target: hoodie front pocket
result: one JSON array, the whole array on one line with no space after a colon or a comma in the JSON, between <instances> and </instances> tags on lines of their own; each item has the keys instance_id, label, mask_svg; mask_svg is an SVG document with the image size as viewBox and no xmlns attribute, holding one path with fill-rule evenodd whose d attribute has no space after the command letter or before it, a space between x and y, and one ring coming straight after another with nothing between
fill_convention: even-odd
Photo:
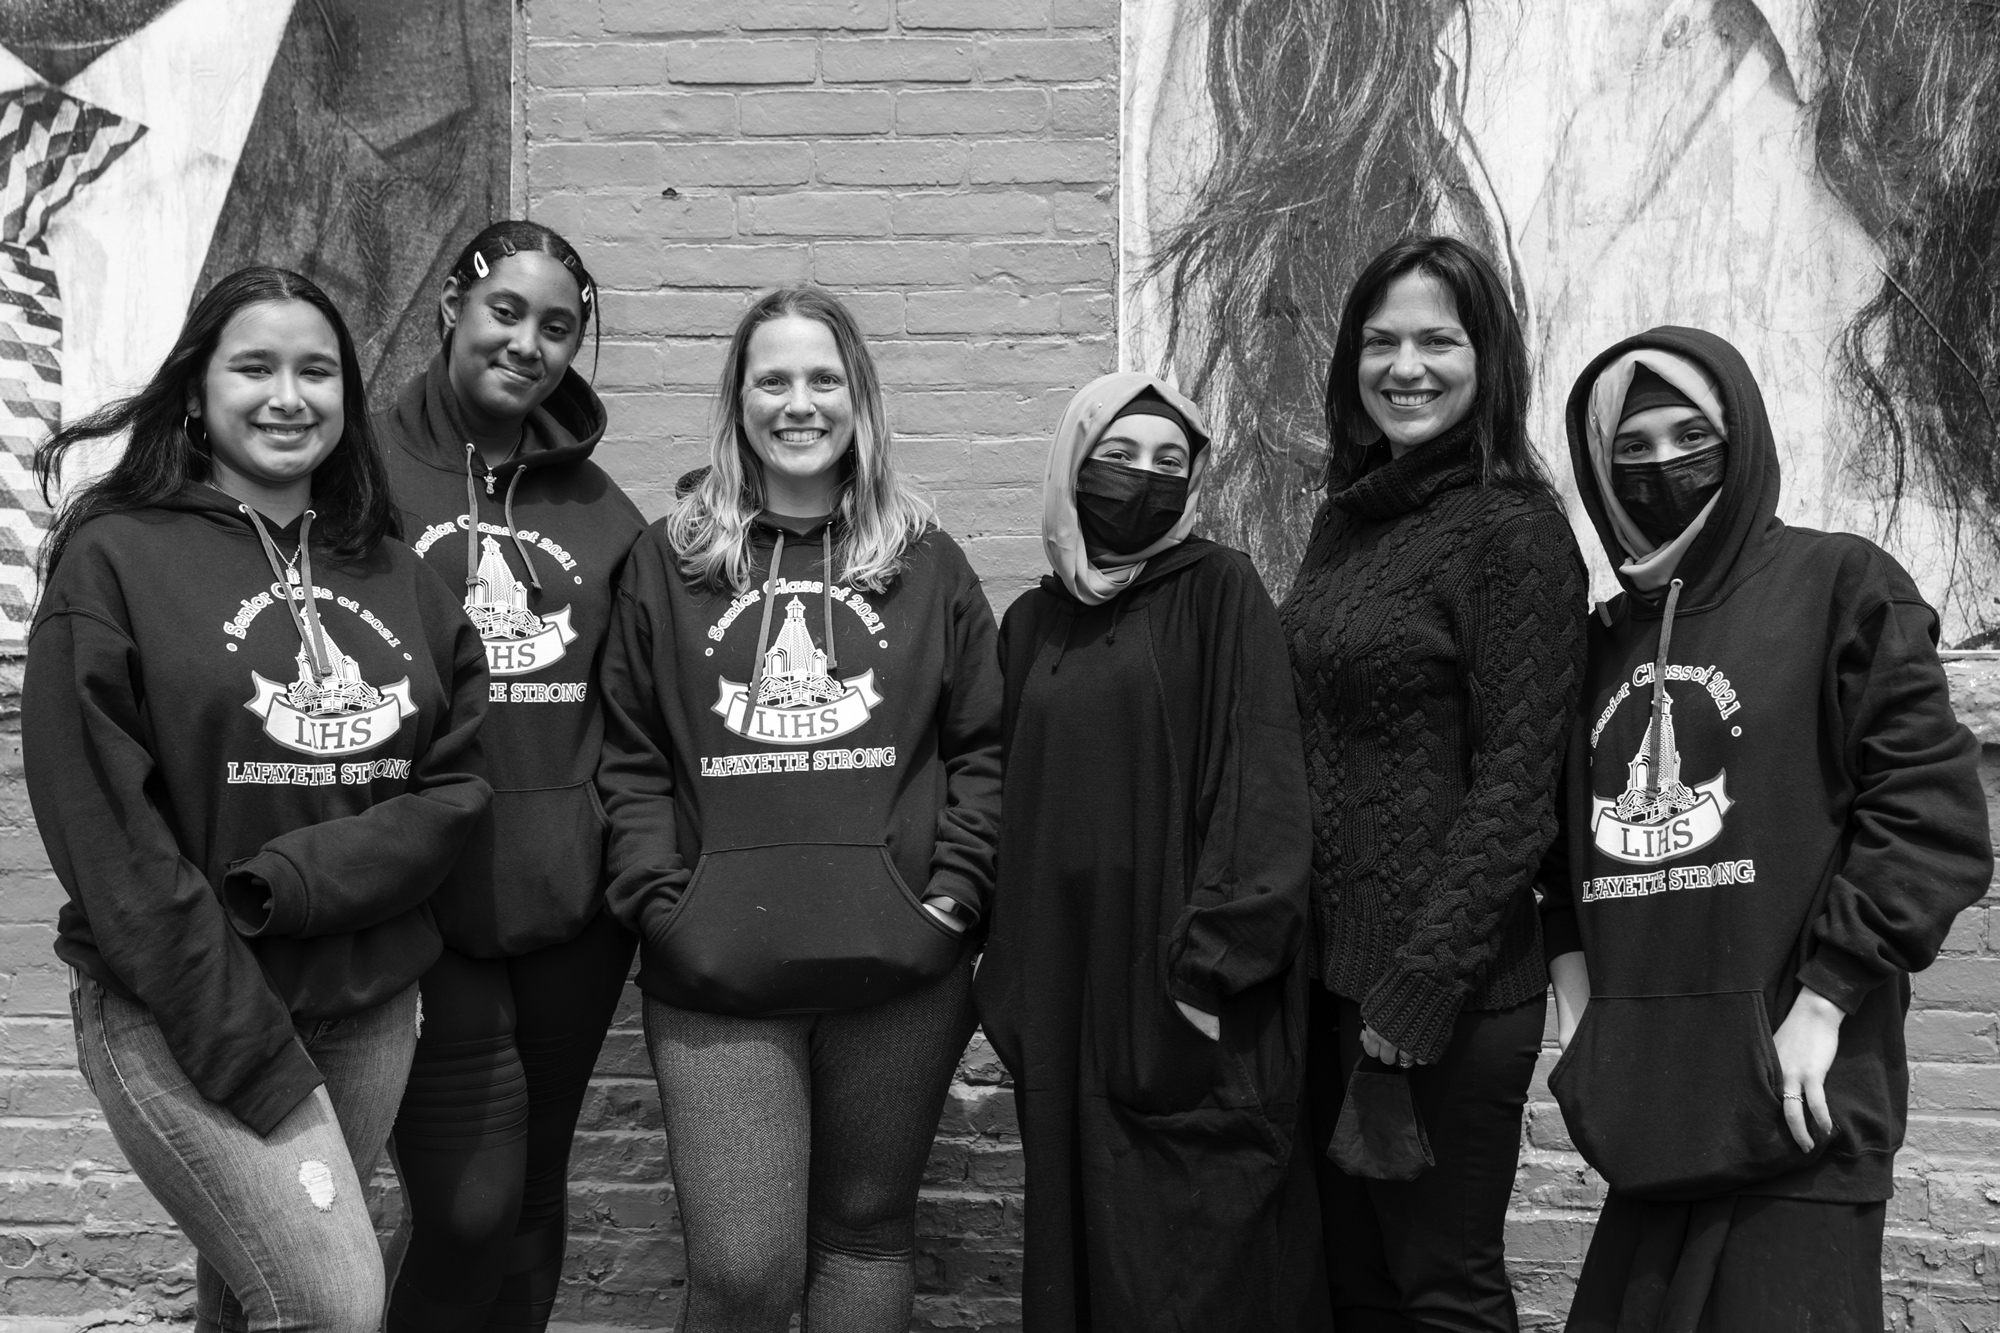
<instances>
[{"instance_id":1,"label":"hoodie front pocket","mask_svg":"<svg viewBox=\"0 0 2000 1333\"><path fill-rule=\"evenodd\" d=\"M1811 1158L1794 1144L1783 1118L1782 1077L1761 990L1688 995L1593 998L1549 1082L1578 1150L1617 1192L1641 1199L1693 1199L1724 1193L1805 1165Z\"/></svg>"},{"instance_id":2,"label":"hoodie front pocket","mask_svg":"<svg viewBox=\"0 0 2000 1333\"><path fill-rule=\"evenodd\" d=\"M657 936L647 941L650 974L667 1002L711 1012L755 1016L854 1009L880 1003L944 975L961 954L965 940L923 910L881 843L787 843L709 851L701 858L680 902Z\"/></svg>"}]
</instances>

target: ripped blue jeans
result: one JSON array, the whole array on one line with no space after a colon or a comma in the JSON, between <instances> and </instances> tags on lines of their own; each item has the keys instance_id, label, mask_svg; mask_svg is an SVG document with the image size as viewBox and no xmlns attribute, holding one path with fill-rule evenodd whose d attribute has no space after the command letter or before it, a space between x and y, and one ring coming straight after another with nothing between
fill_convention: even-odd
<instances>
[{"instance_id":1,"label":"ripped blue jeans","mask_svg":"<svg viewBox=\"0 0 2000 1333\"><path fill-rule=\"evenodd\" d=\"M135 1173L198 1250L196 1315L199 1333L374 1333L384 1302L384 1266L359 1183L381 1152L399 1105L416 1043L417 987L384 1004L344 1020L300 1025L297 1034L327 1082L261 1139L224 1107L203 1099L178 1066L149 1010L81 977L73 997L80 1069L98 1098L112 1133Z\"/></svg>"}]
</instances>

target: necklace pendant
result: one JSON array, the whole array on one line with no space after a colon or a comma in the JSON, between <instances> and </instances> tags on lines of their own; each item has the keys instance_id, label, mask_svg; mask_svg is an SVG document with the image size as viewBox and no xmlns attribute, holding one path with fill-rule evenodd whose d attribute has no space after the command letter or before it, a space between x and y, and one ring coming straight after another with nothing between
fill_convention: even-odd
<instances>
[{"instance_id":1,"label":"necklace pendant","mask_svg":"<svg viewBox=\"0 0 2000 1333\"><path fill-rule=\"evenodd\" d=\"M486 472L485 483L486 494L490 497L495 495L496 474L490 469Z\"/></svg>"}]
</instances>

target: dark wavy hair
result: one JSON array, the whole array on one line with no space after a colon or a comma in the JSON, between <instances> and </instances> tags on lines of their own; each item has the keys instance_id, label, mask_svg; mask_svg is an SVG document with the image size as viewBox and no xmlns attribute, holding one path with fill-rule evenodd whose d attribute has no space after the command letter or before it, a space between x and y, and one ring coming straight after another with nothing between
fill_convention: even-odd
<instances>
[{"instance_id":1,"label":"dark wavy hair","mask_svg":"<svg viewBox=\"0 0 2000 1333\"><path fill-rule=\"evenodd\" d=\"M1374 432L1360 395L1357 374L1364 323L1378 310L1391 284L1408 274L1424 274L1441 284L1452 296L1476 357L1477 387L1470 411L1482 482L1531 490L1555 498L1554 490L1528 436L1526 420L1531 393L1531 376L1524 337L1507 291L1490 263L1466 243L1451 237L1417 236L1404 239L1375 256L1358 276L1343 306L1325 379L1325 416L1328 436L1327 485L1337 488L1353 478Z\"/></svg>"},{"instance_id":2,"label":"dark wavy hair","mask_svg":"<svg viewBox=\"0 0 2000 1333\"><path fill-rule=\"evenodd\" d=\"M294 271L257 264L224 276L193 305L170 352L145 387L133 396L111 403L56 433L37 450L33 463L44 501L54 508L64 460L78 445L128 434L121 458L108 472L74 492L62 505L40 549L39 570L45 584L72 538L93 517L151 507L177 494L190 483L210 481L213 469L205 429L197 440L186 419L186 400L200 397L209 363L230 320L250 305L301 300L318 310L332 326L338 345L343 382L344 433L312 475L315 527L336 559L365 559L384 538L401 536L382 459L371 428L365 383L354 341L338 309L320 287Z\"/></svg>"},{"instance_id":3,"label":"dark wavy hair","mask_svg":"<svg viewBox=\"0 0 2000 1333\"><path fill-rule=\"evenodd\" d=\"M1204 79L1215 152L1179 221L1159 238L1151 270L1168 297L1170 363L1195 396L1209 401L1219 443L1208 486L1224 537L1250 549L1278 587L1298 561L1311 509L1300 474L1318 472L1317 368L1330 356L1338 301L1368 257L1407 233L1449 229L1496 259L1510 254L1515 240L1484 207L1459 155L1467 72L1439 54L1439 34L1470 18L1465 0L1207 0ZM1854 318L1840 344L1839 385L1868 426L1849 473L1897 502L1920 497L1951 517L1962 560L1954 571L1952 598L1971 599L1973 561L2000 561L2000 161L2000 4L1992 0L1814 0L1820 79L1809 108L1817 169L1882 250L1884 268L1874 297ZM2000 608L1985 593L1960 607L1974 625L2000 622ZM1974 647L2000 640L1999 631L1966 642ZM1527 309L1522 291L1509 285L1517 310ZM1726 8L1754 21L1745 2Z\"/></svg>"},{"instance_id":4,"label":"dark wavy hair","mask_svg":"<svg viewBox=\"0 0 2000 1333\"><path fill-rule=\"evenodd\" d=\"M577 331L579 350L584 329L594 329L593 372L601 351L602 320L593 318L598 300L598 287L577 250L562 236L549 227L528 220L510 219L491 223L470 240L446 274L446 281L457 281L459 292L466 292L483 279L479 269L482 263L489 269L505 258L525 251L544 253L567 269L578 284L582 315ZM440 310L437 320L439 340L449 346L450 332Z\"/></svg>"},{"instance_id":5,"label":"dark wavy hair","mask_svg":"<svg viewBox=\"0 0 2000 1333\"><path fill-rule=\"evenodd\" d=\"M1958 647L1993 647L2000 641L2000 608L1980 577L2000 553L2000 230L2000 6L1986 0L1818 0L1814 8L1824 76L1813 100L1816 164L1882 251L1880 282L1839 343L1843 386L1869 426L1845 464L1850 478L1887 496L1892 529L1904 498L1919 498L1947 515L1952 543L1951 600L1980 631Z\"/></svg>"}]
</instances>

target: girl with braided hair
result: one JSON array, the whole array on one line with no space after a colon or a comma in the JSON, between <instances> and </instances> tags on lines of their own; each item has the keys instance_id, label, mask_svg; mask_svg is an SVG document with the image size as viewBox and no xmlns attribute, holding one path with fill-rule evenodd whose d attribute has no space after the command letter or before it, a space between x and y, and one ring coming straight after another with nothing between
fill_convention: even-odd
<instances>
[{"instance_id":1,"label":"girl with braided hair","mask_svg":"<svg viewBox=\"0 0 2000 1333\"><path fill-rule=\"evenodd\" d=\"M550 1315L564 1255L567 1158L585 1090L634 953L635 939L601 909L604 824L592 784L602 734L596 672L617 574L644 522L634 504L590 457L606 427L604 404L572 365L596 319L597 288L574 249L553 231L529 221L498 221L472 239L445 280L439 303L440 351L377 420L395 496L413 547L456 590L483 643L492 682L485 738L498 794L492 817L475 835L460 873L436 904L446 951L422 982L425 1024L394 1140L412 1225L411 1241L392 1295L388 1327L398 1333L544 1327Z\"/></svg>"}]
</instances>

